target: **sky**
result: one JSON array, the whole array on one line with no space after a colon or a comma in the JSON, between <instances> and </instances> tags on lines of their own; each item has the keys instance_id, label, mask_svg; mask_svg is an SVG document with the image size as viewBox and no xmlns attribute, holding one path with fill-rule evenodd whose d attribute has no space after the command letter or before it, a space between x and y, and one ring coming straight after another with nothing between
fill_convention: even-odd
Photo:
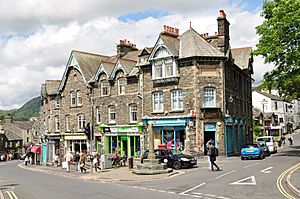
<instances>
[{"instance_id":1,"label":"sky","mask_svg":"<svg viewBox=\"0 0 300 199\"><path fill-rule=\"evenodd\" d=\"M77 50L106 55L116 54L116 45L120 39L126 39L136 44L139 49L154 46L159 34L163 29L163 24L179 28L180 34L186 31L190 25L198 32L213 34L217 31L217 18L220 10L224 10L230 23L230 40L232 48L245 47L251 46L254 50L259 39L254 28L262 23L263 19L260 15L262 8L262 0L186 0L182 1L166 0L125 0L100 0L9 0L0 0L0 110L8 110L18 108L31 99L40 95L41 84L48 80L61 80L69 57L72 50ZM254 85L258 85L262 79L265 72L272 70L272 66L265 64L262 57L254 57Z\"/></svg>"}]
</instances>

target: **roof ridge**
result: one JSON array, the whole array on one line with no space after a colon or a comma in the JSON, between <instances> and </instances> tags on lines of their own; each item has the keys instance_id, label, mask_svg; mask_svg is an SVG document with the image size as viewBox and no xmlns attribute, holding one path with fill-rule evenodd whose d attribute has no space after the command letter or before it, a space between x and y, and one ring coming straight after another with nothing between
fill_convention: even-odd
<instances>
[{"instance_id":1,"label":"roof ridge","mask_svg":"<svg viewBox=\"0 0 300 199\"><path fill-rule=\"evenodd\" d=\"M72 50L72 52L82 53L85 54L97 56L105 57L110 58L111 56L104 55L93 53L87 52L76 50Z\"/></svg>"}]
</instances>

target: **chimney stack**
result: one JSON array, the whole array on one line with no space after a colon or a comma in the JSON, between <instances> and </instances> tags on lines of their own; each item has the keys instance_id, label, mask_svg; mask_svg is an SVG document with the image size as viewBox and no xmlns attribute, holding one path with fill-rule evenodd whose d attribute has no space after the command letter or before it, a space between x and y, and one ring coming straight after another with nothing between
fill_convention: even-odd
<instances>
[{"instance_id":1,"label":"chimney stack","mask_svg":"<svg viewBox=\"0 0 300 199\"><path fill-rule=\"evenodd\" d=\"M231 24L227 21L226 16L226 12L225 14L224 10L220 10L219 13L219 17L217 18L218 24L218 47L225 55L227 51L228 50L230 45L229 44L230 37L229 36L229 25Z\"/></svg>"},{"instance_id":2,"label":"chimney stack","mask_svg":"<svg viewBox=\"0 0 300 199\"><path fill-rule=\"evenodd\" d=\"M138 50L136 46L136 44L131 43L129 40L125 39L124 40L120 40L118 45L117 46L117 53L119 57L121 57L125 56L128 52L133 51L134 51Z\"/></svg>"},{"instance_id":3,"label":"chimney stack","mask_svg":"<svg viewBox=\"0 0 300 199\"><path fill-rule=\"evenodd\" d=\"M177 28L172 27L165 25L163 27L163 31L159 34L162 35L167 35L177 38L179 35L179 29Z\"/></svg>"}]
</instances>

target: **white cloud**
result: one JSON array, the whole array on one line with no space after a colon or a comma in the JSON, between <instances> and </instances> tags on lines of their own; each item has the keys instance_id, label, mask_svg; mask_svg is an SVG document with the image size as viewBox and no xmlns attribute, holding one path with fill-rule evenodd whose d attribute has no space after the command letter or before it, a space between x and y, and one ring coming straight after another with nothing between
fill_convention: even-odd
<instances>
[{"instance_id":1,"label":"white cloud","mask_svg":"<svg viewBox=\"0 0 300 199\"><path fill-rule=\"evenodd\" d=\"M254 47L258 39L255 33L255 27L262 21L258 12L249 12L244 9L239 8L240 4L229 4L227 0L207 0L199 2L198 0L188 0L174 4L173 1L163 1L157 0L149 2L136 0L126 1L121 0L113 1L106 1L89 0L85 1L71 0L62 1L58 0L47 1L33 0L17 0L13 1L3 0L0 3L0 20L4 22L0 26L0 71L2 75L0 89L0 109L6 109L17 108L30 99L40 94L40 86L46 79L61 79L65 65L72 49L108 55L116 54L116 43L121 39L127 39L136 43L139 48L153 46L164 24L178 27L181 33L188 29L190 21L194 29L201 33L213 33L217 31L217 18L220 4L227 13L227 17L231 24L231 43L232 47L250 46ZM150 16L139 20L120 21L117 17L133 12L140 12L148 8L164 11L169 14L159 18ZM264 71L269 70L260 59L254 65L254 78L260 80Z\"/></svg>"}]
</instances>

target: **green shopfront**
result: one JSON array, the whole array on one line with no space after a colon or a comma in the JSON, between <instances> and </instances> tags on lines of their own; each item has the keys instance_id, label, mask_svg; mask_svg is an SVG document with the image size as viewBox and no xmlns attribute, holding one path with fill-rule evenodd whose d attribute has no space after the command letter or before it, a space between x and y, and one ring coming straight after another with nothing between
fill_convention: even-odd
<instances>
[{"instance_id":1,"label":"green shopfront","mask_svg":"<svg viewBox=\"0 0 300 199\"><path fill-rule=\"evenodd\" d=\"M143 127L141 126L121 126L117 125L119 126L101 126L100 128L100 132L104 135L103 144L103 152L106 154L113 154L117 151L120 156L124 151L126 153L127 157L136 157L140 155L141 151L141 138Z\"/></svg>"}]
</instances>

